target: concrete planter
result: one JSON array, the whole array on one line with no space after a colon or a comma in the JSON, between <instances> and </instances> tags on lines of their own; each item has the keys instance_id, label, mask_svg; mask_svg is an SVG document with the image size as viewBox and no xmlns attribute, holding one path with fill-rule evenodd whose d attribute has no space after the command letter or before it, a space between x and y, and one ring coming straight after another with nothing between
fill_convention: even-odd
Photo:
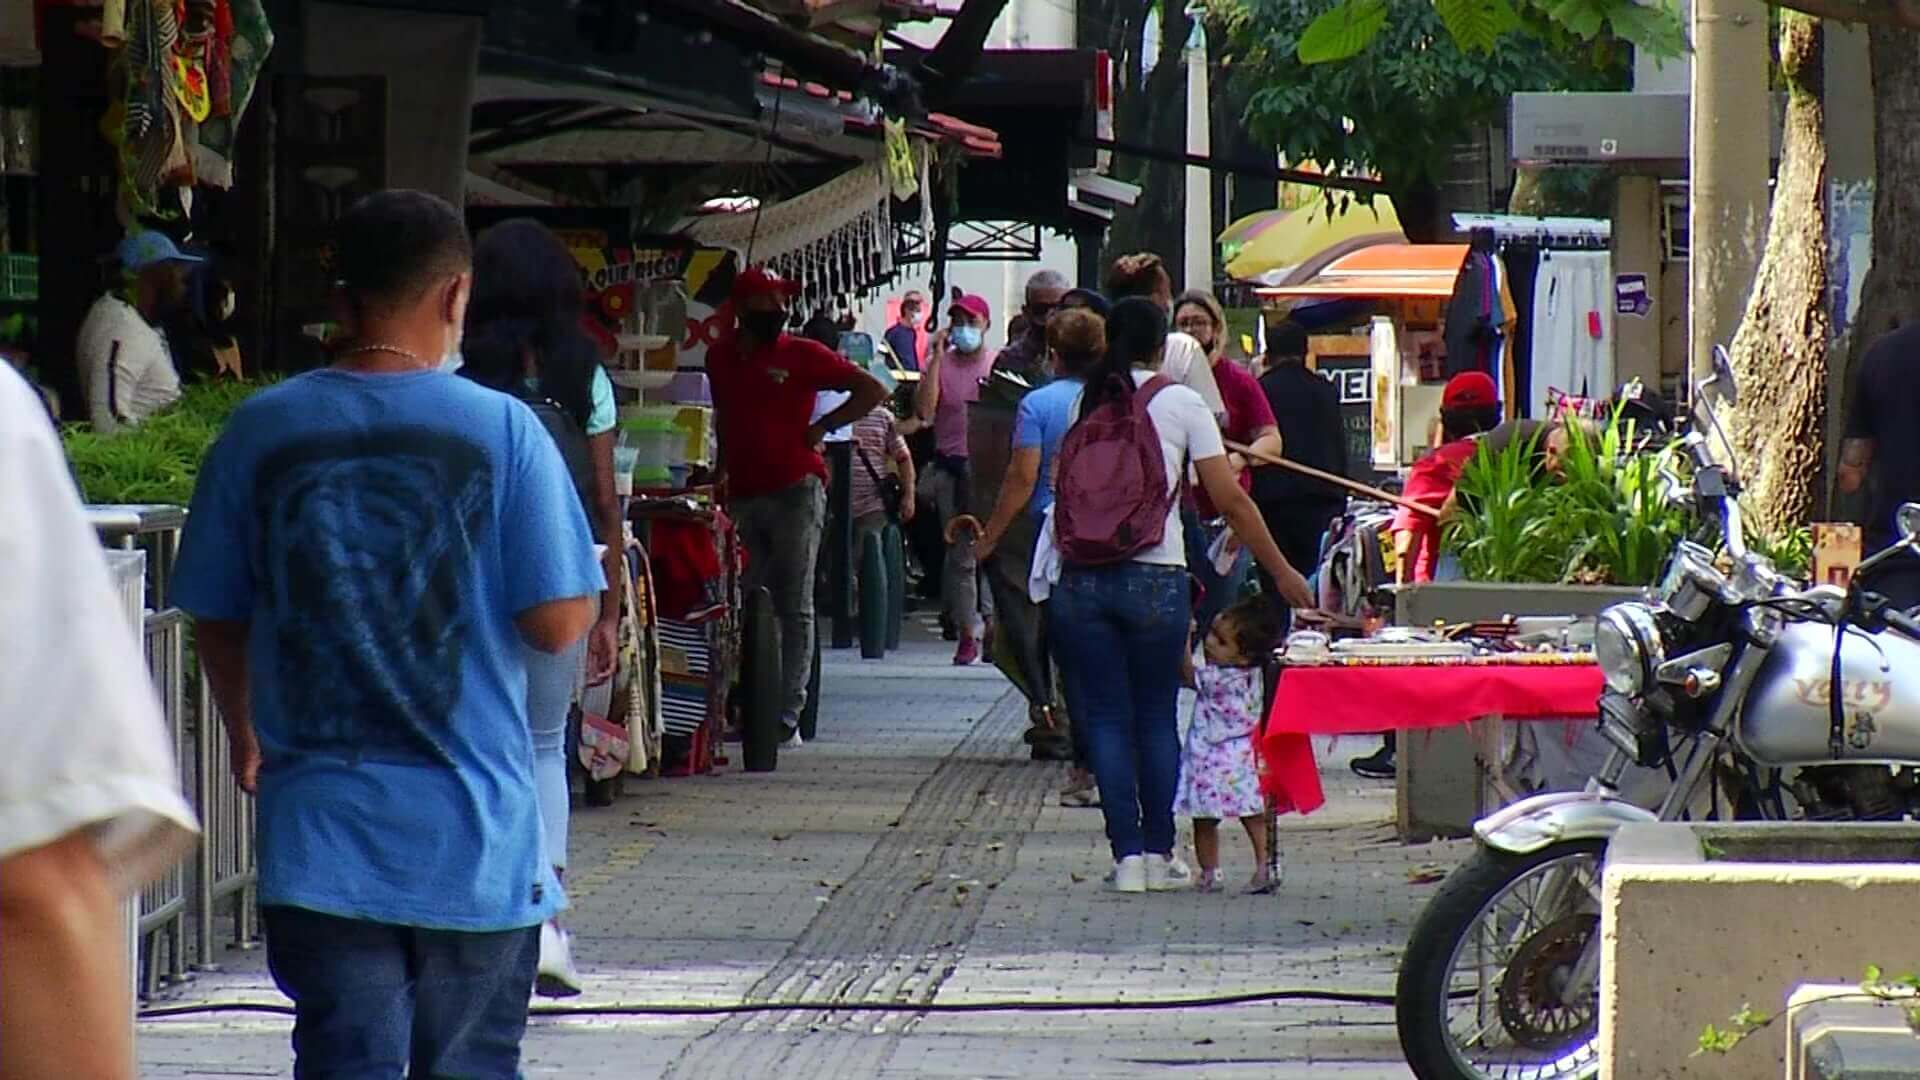
<instances>
[{"instance_id":1,"label":"concrete planter","mask_svg":"<svg viewBox=\"0 0 1920 1080\"><path fill-rule=\"evenodd\" d=\"M1920 894L1920 826L1901 824L1822 825L1661 823L1626 827L1610 843L1604 875L1601 1012L1602 1078L1624 1080L1777 1080L1786 1070L1785 1040L1777 1032L1750 1037L1730 1054L1693 1056L1706 1024L1721 1026L1746 1005L1768 1014L1784 1008L1795 989L1808 981L1857 982L1871 964L1896 975L1920 970L1920 937L1914 936L1914 897Z\"/></svg>"},{"instance_id":2,"label":"concrete planter","mask_svg":"<svg viewBox=\"0 0 1920 1080\"><path fill-rule=\"evenodd\" d=\"M1402 839L1412 842L1469 835L1472 823L1503 804L1482 767L1473 734L1464 728L1402 732L1398 754L1396 825ZM1412 627L1496 620L1506 616L1591 616L1616 603L1640 598L1644 590L1629 588L1464 582L1442 582L1407 586L1397 589L1395 624Z\"/></svg>"}]
</instances>

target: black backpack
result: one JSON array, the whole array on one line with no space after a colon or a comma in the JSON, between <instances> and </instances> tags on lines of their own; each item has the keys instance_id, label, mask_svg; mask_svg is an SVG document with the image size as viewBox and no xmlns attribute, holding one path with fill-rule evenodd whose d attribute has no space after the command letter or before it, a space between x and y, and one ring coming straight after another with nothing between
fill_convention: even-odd
<instances>
[{"instance_id":1,"label":"black backpack","mask_svg":"<svg viewBox=\"0 0 1920 1080\"><path fill-rule=\"evenodd\" d=\"M601 527L593 508L594 469L587 437L582 427L568 411L551 399L528 394L521 396L551 436L565 463L596 543L609 542L600 535Z\"/></svg>"}]
</instances>

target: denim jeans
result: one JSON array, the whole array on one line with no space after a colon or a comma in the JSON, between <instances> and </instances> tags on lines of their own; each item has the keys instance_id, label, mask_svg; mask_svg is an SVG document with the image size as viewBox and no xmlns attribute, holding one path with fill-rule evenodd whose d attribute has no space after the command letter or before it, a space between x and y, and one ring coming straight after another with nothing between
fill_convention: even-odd
<instances>
[{"instance_id":1,"label":"denim jeans","mask_svg":"<svg viewBox=\"0 0 1920 1080\"><path fill-rule=\"evenodd\" d=\"M1064 660L1075 724L1085 727L1091 766L1098 782L1109 842L1115 859L1143 853L1170 855L1176 843L1172 808L1180 772L1177 708L1182 652L1186 643L1191 608L1185 568L1129 563L1100 568L1066 567L1048 605L1053 638Z\"/></svg>"},{"instance_id":2,"label":"denim jeans","mask_svg":"<svg viewBox=\"0 0 1920 1080\"><path fill-rule=\"evenodd\" d=\"M742 584L748 590L766 586L780 625L784 700L782 710L789 718L797 718L805 707L812 666L815 619L815 574L826 518L825 487L816 476L807 476L802 482L768 495L735 500L730 508L738 534L747 551L748 561Z\"/></svg>"},{"instance_id":3,"label":"denim jeans","mask_svg":"<svg viewBox=\"0 0 1920 1080\"><path fill-rule=\"evenodd\" d=\"M438 931L339 918L295 907L263 907L269 968L279 988L296 1004L293 1040L295 1080L398 1080L402 1077L507 1080L519 1076L519 1061L538 956L539 927L489 933Z\"/></svg>"},{"instance_id":4,"label":"denim jeans","mask_svg":"<svg viewBox=\"0 0 1920 1080\"><path fill-rule=\"evenodd\" d=\"M550 865L563 869L567 864L570 799L568 764L566 755L568 722L577 686L581 683L586 649L585 637L557 656L528 648L526 658L528 684L527 705L532 744L535 787Z\"/></svg>"}]
</instances>

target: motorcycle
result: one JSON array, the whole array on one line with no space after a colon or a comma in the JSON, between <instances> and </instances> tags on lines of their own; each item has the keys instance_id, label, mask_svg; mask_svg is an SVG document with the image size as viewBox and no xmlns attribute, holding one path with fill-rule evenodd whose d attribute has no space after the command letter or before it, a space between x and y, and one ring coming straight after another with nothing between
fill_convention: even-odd
<instances>
[{"instance_id":1,"label":"motorcycle","mask_svg":"<svg viewBox=\"0 0 1920 1080\"><path fill-rule=\"evenodd\" d=\"M1875 570L1901 551L1920 554L1920 504L1906 504L1897 515L1902 541L1860 565L1847 587L1799 585L1746 545L1730 448L1717 462L1707 435L1728 446L1709 399L1738 402L1725 350L1716 350L1714 376L1701 384L1680 446L1692 478L1664 466L1670 497L1687 500L1710 533L1716 526L1727 560L1696 538L1680 542L1649 601L1617 604L1598 618L1594 651L1606 685L1597 712L1610 755L1582 791L1541 794L1517 802L1475 823L1475 851L1443 883L1417 920L1405 952L1396 990L1396 1021L1405 1058L1420 1080L1580 1080L1599 1074L1600 871L1610 837L1628 823L1687 820L1710 777L1716 807L1724 789L1737 818L1784 821L1893 820L1920 814L1920 621L1866 588ZM1622 798L1621 781L1632 765L1666 771L1671 785L1653 811Z\"/></svg>"}]
</instances>

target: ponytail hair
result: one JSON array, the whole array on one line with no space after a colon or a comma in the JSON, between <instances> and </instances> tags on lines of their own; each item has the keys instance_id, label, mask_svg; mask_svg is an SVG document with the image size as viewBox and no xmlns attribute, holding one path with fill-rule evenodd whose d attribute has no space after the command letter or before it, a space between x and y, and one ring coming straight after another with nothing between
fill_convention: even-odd
<instances>
[{"instance_id":1,"label":"ponytail hair","mask_svg":"<svg viewBox=\"0 0 1920 1080\"><path fill-rule=\"evenodd\" d=\"M1157 365L1168 335L1168 315L1159 305L1148 299L1132 297L1116 302L1107 321L1107 350L1104 357L1088 371L1082 416L1105 402L1128 400L1134 390L1133 369Z\"/></svg>"}]
</instances>

